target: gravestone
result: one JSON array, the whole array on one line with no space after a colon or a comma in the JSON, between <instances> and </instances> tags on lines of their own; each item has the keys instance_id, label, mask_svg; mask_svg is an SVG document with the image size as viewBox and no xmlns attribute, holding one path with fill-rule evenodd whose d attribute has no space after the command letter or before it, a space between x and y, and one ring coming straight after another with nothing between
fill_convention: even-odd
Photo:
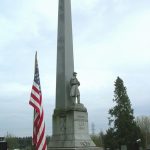
<instances>
[{"instance_id":1,"label":"gravestone","mask_svg":"<svg viewBox=\"0 0 150 150\"><path fill-rule=\"evenodd\" d=\"M121 145L121 150L127 150L127 146L125 145Z\"/></svg>"},{"instance_id":2,"label":"gravestone","mask_svg":"<svg viewBox=\"0 0 150 150\"><path fill-rule=\"evenodd\" d=\"M0 150L7 150L7 142L5 141L0 141Z\"/></svg>"},{"instance_id":3,"label":"gravestone","mask_svg":"<svg viewBox=\"0 0 150 150\"><path fill-rule=\"evenodd\" d=\"M53 115L53 122L52 137L49 143L48 148L50 150L100 150L100 148L96 147L89 135L88 126L88 115L87 110L84 105L80 102L79 95L80 97L79 91L73 94L72 95L71 89L74 89L74 91L78 90L78 85L79 87L80 83L77 79L74 70L73 46L72 33L71 7L71 1L69 0L59 0L58 19L58 26L57 49L57 62L56 85L56 103ZM78 101L77 103L76 101L76 97ZM73 78L73 83L72 81Z\"/></svg>"}]
</instances>

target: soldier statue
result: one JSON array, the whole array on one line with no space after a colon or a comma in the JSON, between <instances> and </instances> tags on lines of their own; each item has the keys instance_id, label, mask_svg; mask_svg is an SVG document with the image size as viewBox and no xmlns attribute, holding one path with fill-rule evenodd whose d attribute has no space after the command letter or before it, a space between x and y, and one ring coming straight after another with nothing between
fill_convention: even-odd
<instances>
[{"instance_id":1,"label":"soldier statue","mask_svg":"<svg viewBox=\"0 0 150 150\"><path fill-rule=\"evenodd\" d=\"M77 73L75 72L73 72L73 76L70 81L71 90L70 91L70 96L73 98L73 102L75 105L76 101L76 97L77 98L77 102L79 105L80 101L80 93L78 87L79 85L80 87L80 83L77 78L76 79Z\"/></svg>"}]
</instances>

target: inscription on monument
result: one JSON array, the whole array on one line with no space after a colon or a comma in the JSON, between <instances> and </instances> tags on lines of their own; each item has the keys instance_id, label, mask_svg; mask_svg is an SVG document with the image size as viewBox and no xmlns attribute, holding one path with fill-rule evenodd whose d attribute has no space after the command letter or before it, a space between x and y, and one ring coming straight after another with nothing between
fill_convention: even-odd
<instances>
[{"instance_id":1,"label":"inscription on monument","mask_svg":"<svg viewBox=\"0 0 150 150\"><path fill-rule=\"evenodd\" d=\"M60 120L60 130L61 134L65 133L66 131L66 118L64 117L63 116Z\"/></svg>"},{"instance_id":2,"label":"inscription on monument","mask_svg":"<svg viewBox=\"0 0 150 150\"><path fill-rule=\"evenodd\" d=\"M83 147L89 147L90 146L90 142L88 142L85 141L80 143Z\"/></svg>"},{"instance_id":3,"label":"inscription on monument","mask_svg":"<svg viewBox=\"0 0 150 150\"><path fill-rule=\"evenodd\" d=\"M79 115L78 115L76 119L77 122L78 120L78 129L81 130L85 130L87 119L86 121L85 116Z\"/></svg>"},{"instance_id":4,"label":"inscription on monument","mask_svg":"<svg viewBox=\"0 0 150 150\"><path fill-rule=\"evenodd\" d=\"M80 130L84 130L85 128L84 123L85 122L81 121L79 123L79 128Z\"/></svg>"}]
</instances>

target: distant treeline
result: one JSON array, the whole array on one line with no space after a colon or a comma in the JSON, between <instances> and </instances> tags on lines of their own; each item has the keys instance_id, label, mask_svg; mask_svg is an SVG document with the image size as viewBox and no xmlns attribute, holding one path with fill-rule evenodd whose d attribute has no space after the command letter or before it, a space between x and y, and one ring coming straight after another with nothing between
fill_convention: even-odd
<instances>
[{"instance_id":1,"label":"distant treeline","mask_svg":"<svg viewBox=\"0 0 150 150\"><path fill-rule=\"evenodd\" d=\"M8 149L12 150L10 149L15 149L28 150L32 150L32 137L15 137L11 135L8 135L5 137L6 143L7 141ZM47 136L47 142L49 142L50 138L50 136Z\"/></svg>"}]
</instances>

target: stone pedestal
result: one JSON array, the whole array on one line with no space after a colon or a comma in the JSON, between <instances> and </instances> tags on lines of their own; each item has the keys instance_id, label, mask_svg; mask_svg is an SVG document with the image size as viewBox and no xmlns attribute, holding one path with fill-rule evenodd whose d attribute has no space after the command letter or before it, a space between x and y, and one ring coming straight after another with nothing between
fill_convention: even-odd
<instances>
[{"instance_id":1,"label":"stone pedestal","mask_svg":"<svg viewBox=\"0 0 150 150\"><path fill-rule=\"evenodd\" d=\"M103 149L96 147L83 147L81 148L51 148L47 150L103 150Z\"/></svg>"},{"instance_id":2,"label":"stone pedestal","mask_svg":"<svg viewBox=\"0 0 150 150\"><path fill-rule=\"evenodd\" d=\"M86 108L82 105L84 104L75 104L74 106L69 108L66 110L60 110L56 109L54 110L53 119L53 134L49 144L48 147L49 150L88 150L99 150L99 148L96 148L95 145L91 139L89 135L88 128L88 116Z\"/></svg>"}]
</instances>

